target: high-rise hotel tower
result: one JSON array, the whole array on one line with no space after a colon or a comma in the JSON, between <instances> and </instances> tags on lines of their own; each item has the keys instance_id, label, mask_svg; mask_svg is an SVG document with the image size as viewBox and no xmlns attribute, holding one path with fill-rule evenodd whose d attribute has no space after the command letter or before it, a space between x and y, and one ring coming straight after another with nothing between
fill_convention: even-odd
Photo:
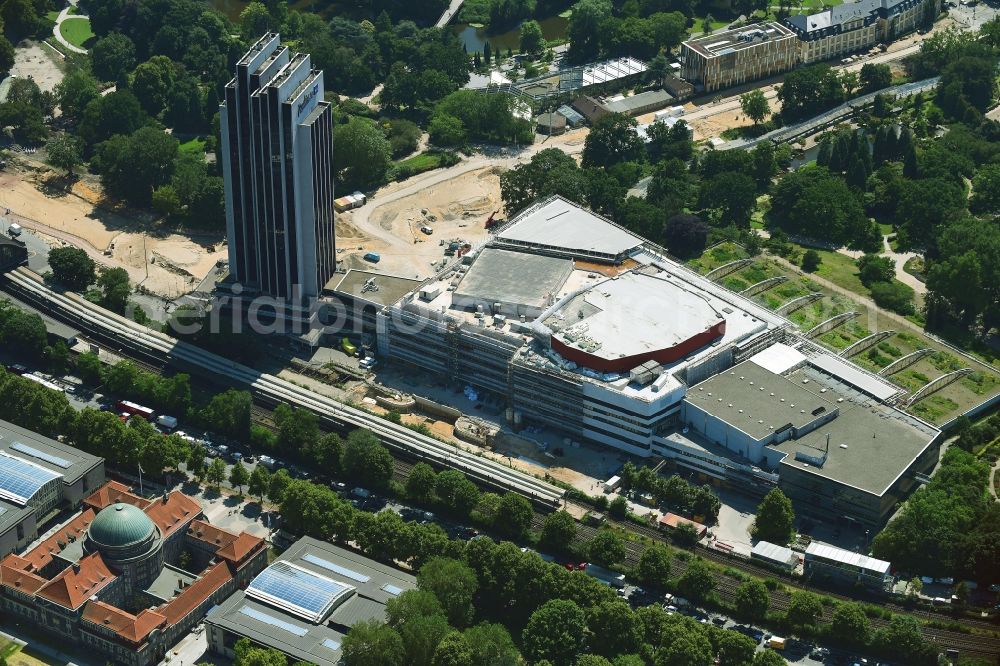
<instances>
[{"instance_id":1,"label":"high-rise hotel tower","mask_svg":"<svg viewBox=\"0 0 1000 666\"><path fill-rule=\"evenodd\" d=\"M221 151L225 188L228 244L231 281L241 285L245 294L270 296L280 300L316 298L335 271L334 209L331 108L324 98L323 71L312 69L309 54L292 53L282 45L278 34L270 33L262 36L237 63L236 77L226 85L224 102L220 105Z\"/></svg>"}]
</instances>

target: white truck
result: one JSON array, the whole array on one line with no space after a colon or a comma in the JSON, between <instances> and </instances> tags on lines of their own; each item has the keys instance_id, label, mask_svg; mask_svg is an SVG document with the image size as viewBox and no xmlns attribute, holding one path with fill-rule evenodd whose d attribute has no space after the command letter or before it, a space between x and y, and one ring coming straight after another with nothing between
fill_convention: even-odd
<instances>
[{"instance_id":1,"label":"white truck","mask_svg":"<svg viewBox=\"0 0 1000 666\"><path fill-rule=\"evenodd\" d=\"M8 228L8 235L13 238L16 238L20 236L22 232L22 227L16 223L12 223Z\"/></svg>"},{"instance_id":2,"label":"white truck","mask_svg":"<svg viewBox=\"0 0 1000 666\"><path fill-rule=\"evenodd\" d=\"M156 418L156 425L160 426L168 431L172 431L176 429L178 425L178 420L174 416L162 415Z\"/></svg>"},{"instance_id":3,"label":"white truck","mask_svg":"<svg viewBox=\"0 0 1000 666\"><path fill-rule=\"evenodd\" d=\"M625 575L616 572L594 564L587 564L585 573L610 586L620 589L624 588L626 584Z\"/></svg>"}]
</instances>

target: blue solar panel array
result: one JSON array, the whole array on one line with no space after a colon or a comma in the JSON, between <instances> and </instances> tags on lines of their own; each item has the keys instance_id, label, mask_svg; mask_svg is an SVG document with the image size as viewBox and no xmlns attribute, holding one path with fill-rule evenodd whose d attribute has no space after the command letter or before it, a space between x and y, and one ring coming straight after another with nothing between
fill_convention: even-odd
<instances>
[{"instance_id":1,"label":"blue solar panel array","mask_svg":"<svg viewBox=\"0 0 1000 666\"><path fill-rule=\"evenodd\" d=\"M256 620L288 632L300 637L304 636L308 633L307 629L290 623L253 608L243 606L240 610L241 613Z\"/></svg>"},{"instance_id":2,"label":"blue solar panel array","mask_svg":"<svg viewBox=\"0 0 1000 666\"><path fill-rule=\"evenodd\" d=\"M25 505L46 483L61 477L60 474L4 453L0 451L0 497Z\"/></svg>"},{"instance_id":3,"label":"blue solar panel array","mask_svg":"<svg viewBox=\"0 0 1000 666\"><path fill-rule=\"evenodd\" d=\"M369 576L354 571L311 554L302 555L302 560L336 573L360 583L366 583L370 580Z\"/></svg>"},{"instance_id":4,"label":"blue solar panel array","mask_svg":"<svg viewBox=\"0 0 1000 666\"><path fill-rule=\"evenodd\" d=\"M352 588L346 585L306 570L283 561L278 561L269 566L256 577L247 588L247 595L271 603L287 611L315 622L320 621L329 611L337 597Z\"/></svg>"},{"instance_id":5,"label":"blue solar panel array","mask_svg":"<svg viewBox=\"0 0 1000 666\"><path fill-rule=\"evenodd\" d=\"M67 469L72 466L72 462L60 457L40 450L18 441L11 443L11 449L28 455L50 463L62 468Z\"/></svg>"}]
</instances>

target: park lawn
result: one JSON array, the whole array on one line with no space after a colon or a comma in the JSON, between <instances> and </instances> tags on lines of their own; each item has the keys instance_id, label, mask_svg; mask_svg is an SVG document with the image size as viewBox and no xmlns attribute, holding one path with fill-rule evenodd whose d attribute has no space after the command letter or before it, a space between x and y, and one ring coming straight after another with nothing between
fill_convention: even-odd
<instances>
[{"instance_id":1,"label":"park lawn","mask_svg":"<svg viewBox=\"0 0 1000 666\"><path fill-rule=\"evenodd\" d=\"M64 39L73 45L82 48L87 48L89 42L95 38L89 19L82 17L65 19L60 26L60 31Z\"/></svg>"},{"instance_id":2,"label":"park lawn","mask_svg":"<svg viewBox=\"0 0 1000 666\"><path fill-rule=\"evenodd\" d=\"M705 16L694 16L692 25L688 29L688 34L701 33L702 31L702 26ZM732 20L719 20L715 19L711 23L712 32L715 32L726 27Z\"/></svg>"},{"instance_id":3,"label":"park lawn","mask_svg":"<svg viewBox=\"0 0 1000 666\"><path fill-rule=\"evenodd\" d=\"M821 262L816 274L846 289L865 297L870 297L870 290L862 284L855 261L851 258L838 252L834 252L815 248L807 248L796 246L804 252L809 249L813 249L821 256Z\"/></svg>"},{"instance_id":4,"label":"park lawn","mask_svg":"<svg viewBox=\"0 0 1000 666\"><path fill-rule=\"evenodd\" d=\"M191 153L198 154L204 152L206 141L204 137L195 137L180 144L178 147L179 153Z\"/></svg>"},{"instance_id":5,"label":"park lawn","mask_svg":"<svg viewBox=\"0 0 1000 666\"><path fill-rule=\"evenodd\" d=\"M29 654L15 642L5 639L0 639L0 658L4 659L9 666L49 666L49 662L32 654Z\"/></svg>"},{"instance_id":6,"label":"park lawn","mask_svg":"<svg viewBox=\"0 0 1000 666\"><path fill-rule=\"evenodd\" d=\"M60 11L56 10L57 11L50 11L45 14L45 19L49 25L54 25L59 15Z\"/></svg>"}]
</instances>

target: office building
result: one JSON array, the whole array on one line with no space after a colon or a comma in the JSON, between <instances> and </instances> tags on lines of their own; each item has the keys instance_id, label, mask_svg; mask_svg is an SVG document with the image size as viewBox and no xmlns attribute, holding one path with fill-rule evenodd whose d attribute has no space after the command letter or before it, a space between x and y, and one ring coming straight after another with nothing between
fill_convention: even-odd
<instances>
[{"instance_id":1,"label":"office building","mask_svg":"<svg viewBox=\"0 0 1000 666\"><path fill-rule=\"evenodd\" d=\"M39 528L54 518L61 510L78 506L85 497L105 481L104 460L58 441L48 438L5 421L0 421L0 557L23 548L37 538Z\"/></svg>"},{"instance_id":2,"label":"office building","mask_svg":"<svg viewBox=\"0 0 1000 666\"><path fill-rule=\"evenodd\" d=\"M0 608L7 618L15 618L49 634L53 640L76 644L105 661L133 666L147 666L160 662L171 647L198 623L207 611L256 576L266 566L267 548L263 540L245 533L233 534L204 522L198 502L176 491L151 500L132 494L126 486L112 481L83 500L83 510L30 551L9 554L0 561Z\"/></svg>"},{"instance_id":3,"label":"office building","mask_svg":"<svg viewBox=\"0 0 1000 666\"><path fill-rule=\"evenodd\" d=\"M711 92L781 73L795 67L799 56L799 42L794 32L777 21L709 34L682 42L680 55L683 78L695 84L703 92Z\"/></svg>"},{"instance_id":4,"label":"office building","mask_svg":"<svg viewBox=\"0 0 1000 666\"><path fill-rule=\"evenodd\" d=\"M458 387L471 386L482 396L502 405L512 428L540 427L559 433L567 444L584 441L641 456L666 458L712 482L733 485L761 495L779 485L802 513L878 527L933 465L941 438L938 430L893 406L903 389L812 343L788 319L672 260L664 250L576 204L556 196L529 207L508 222L492 229L489 240L376 314L377 345L382 358L425 371Z\"/></svg>"},{"instance_id":5,"label":"office building","mask_svg":"<svg viewBox=\"0 0 1000 666\"><path fill-rule=\"evenodd\" d=\"M206 618L207 636L210 650L232 659L236 642L245 637L256 645L279 650L292 662L299 661L322 666L337 666L340 662L343 637L353 625L366 620L384 621L386 602L417 586L413 576L350 551L309 537L297 541L246 586L215 608Z\"/></svg>"},{"instance_id":6,"label":"office building","mask_svg":"<svg viewBox=\"0 0 1000 666\"><path fill-rule=\"evenodd\" d=\"M230 283L240 284L244 295L266 295L283 301L316 298L335 270L332 120L330 105L324 99L323 71L312 68L309 54L294 53L280 44L279 35L271 33L261 37L237 63L236 76L227 84L220 110L221 154L225 185Z\"/></svg>"}]
</instances>

